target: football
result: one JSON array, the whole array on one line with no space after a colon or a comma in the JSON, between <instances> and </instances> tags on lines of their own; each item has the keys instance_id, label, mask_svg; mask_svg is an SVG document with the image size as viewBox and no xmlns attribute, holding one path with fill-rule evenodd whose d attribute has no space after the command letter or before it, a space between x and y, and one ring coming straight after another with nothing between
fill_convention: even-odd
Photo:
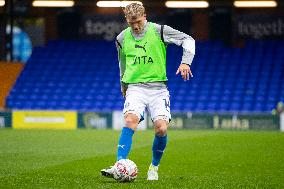
<instances>
[{"instance_id":1,"label":"football","mask_svg":"<svg viewBox=\"0 0 284 189\"><path fill-rule=\"evenodd\" d=\"M113 175L116 180L120 182L129 182L134 181L137 177L138 173L138 169L135 163L132 161L128 159L122 159L118 161L117 161L114 166L114 175Z\"/></svg>"}]
</instances>

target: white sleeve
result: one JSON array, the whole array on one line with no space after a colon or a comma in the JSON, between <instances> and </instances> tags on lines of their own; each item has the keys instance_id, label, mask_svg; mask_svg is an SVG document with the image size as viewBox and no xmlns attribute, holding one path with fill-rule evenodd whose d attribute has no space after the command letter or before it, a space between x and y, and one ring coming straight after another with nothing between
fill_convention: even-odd
<instances>
[{"instance_id":1,"label":"white sleeve","mask_svg":"<svg viewBox=\"0 0 284 189\"><path fill-rule=\"evenodd\" d=\"M122 48L124 37L124 31L123 31L117 36L116 41L116 46L118 54L118 58L120 73L120 81L121 81L125 71L126 67L125 56L122 51L123 46Z\"/></svg>"},{"instance_id":2,"label":"white sleeve","mask_svg":"<svg viewBox=\"0 0 284 189\"><path fill-rule=\"evenodd\" d=\"M173 44L184 47L183 48L183 54L181 63L185 63L186 64L191 65L192 62L195 54L195 41L192 37L169 26L165 25L164 24L163 33L163 38L165 43L168 44ZM155 26L156 26L158 32L161 36L161 25L156 24Z\"/></svg>"}]
</instances>

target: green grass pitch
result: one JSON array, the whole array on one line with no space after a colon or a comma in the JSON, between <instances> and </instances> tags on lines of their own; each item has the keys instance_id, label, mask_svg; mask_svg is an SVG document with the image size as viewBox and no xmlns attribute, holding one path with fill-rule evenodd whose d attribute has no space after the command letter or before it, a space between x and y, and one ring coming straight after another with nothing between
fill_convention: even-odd
<instances>
[{"instance_id":1,"label":"green grass pitch","mask_svg":"<svg viewBox=\"0 0 284 189\"><path fill-rule=\"evenodd\" d=\"M0 129L0 188L127 188L233 188L284 188L284 133L276 132L248 131L224 131L206 130L202 131L174 130L169 131L169 142L159 169L159 181L150 182L146 180L147 169L151 159L151 147L153 135L153 131L138 131L134 136L132 150L129 158L137 163L139 171L138 178L132 183L119 183L114 180L100 176L100 170L114 163L119 132L111 130L91 130L85 129L72 131L52 130L22 130Z\"/></svg>"}]
</instances>

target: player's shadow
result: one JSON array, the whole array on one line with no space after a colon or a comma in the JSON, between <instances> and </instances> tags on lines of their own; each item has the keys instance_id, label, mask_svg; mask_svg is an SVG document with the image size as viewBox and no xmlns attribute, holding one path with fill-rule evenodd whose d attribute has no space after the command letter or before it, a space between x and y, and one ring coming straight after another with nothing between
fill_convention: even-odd
<instances>
[{"instance_id":1,"label":"player's shadow","mask_svg":"<svg viewBox=\"0 0 284 189\"><path fill-rule=\"evenodd\" d=\"M139 177L141 178L134 180L136 181L130 182L120 182L113 179L107 180L102 180L101 183L105 183L106 185L106 183L113 184L117 183L118 184L136 184L134 183L138 184L136 183L141 183L146 180L146 177Z\"/></svg>"}]
</instances>

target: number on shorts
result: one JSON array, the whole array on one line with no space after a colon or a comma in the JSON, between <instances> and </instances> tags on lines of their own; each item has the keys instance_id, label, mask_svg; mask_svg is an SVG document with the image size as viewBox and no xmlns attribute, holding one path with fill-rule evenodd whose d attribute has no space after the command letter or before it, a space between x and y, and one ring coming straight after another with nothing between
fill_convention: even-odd
<instances>
[{"instance_id":1,"label":"number on shorts","mask_svg":"<svg viewBox=\"0 0 284 189\"><path fill-rule=\"evenodd\" d=\"M170 101L167 99L163 99L165 102L165 108L167 108L165 109L170 108Z\"/></svg>"}]
</instances>

